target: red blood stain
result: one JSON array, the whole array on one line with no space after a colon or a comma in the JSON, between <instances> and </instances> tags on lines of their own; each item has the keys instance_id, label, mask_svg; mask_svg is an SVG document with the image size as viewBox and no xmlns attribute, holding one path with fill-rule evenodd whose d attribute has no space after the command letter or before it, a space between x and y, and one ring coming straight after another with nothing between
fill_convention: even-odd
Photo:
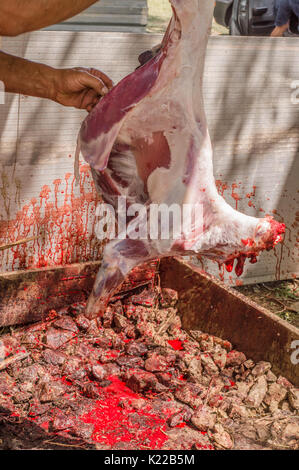
<instances>
[{"instance_id":1,"label":"red blood stain","mask_svg":"<svg viewBox=\"0 0 299 470\"><path fill-rule=\"evenodd\" d=\"M233 259L231 260L230 260L225 263L227 272L232 272L234 264L234 259Z\"/></svg>"},{"instance_id":2,"label":"red blood stain","mask_svg":"<svg viewBox=\"0 0 299 470\"><path fill-rule=\"evenodd\" d=\"M253 186L253 191L251 193L247 193L246 195L247 196L245 197L250 199L251 197L255 197L256 193L256 186Z\"/></svg>"},{"instance_id":3,"label":"red blood stain","mask_svg":"<svg viewBox=\"0 0 299 470\"><path fill-rule=\"evenodd\" d=\"M225 269L223 264L219 263L218 262L219 274L219 278L222 280L220 281L224 281L224 276L225 274L224 269Z\"/></svg>"},{"instance_id":4,"label":"red blood stain","mask_svg":"<svg viewBox=\"0 0 299 470\"><path fill-rule=\"evenodd\" d=\"M96 402L96 406L88 413L80 417L83 422L94 424L94 430L92 438L95 442L104 443L112 446L119 442L129 442L133 441L140 446L145 446L151 449L160 449L168 438L165 433L167 416L162 417L152 410L150 403L141 410L133 410L129 408L120 406L120 400L125 401L129 404L133 400L141 397L133 392L122 382L116 377L109 377L111 384L103 390L103 399ZM134 412L134 419L129 418Z\"/></svg>"},{"instance_id":5,"label":"red blood stain","mask_svg":"<svg viewBox=\"0 0 299 470\"><path fill-rule=\"evenodd\" d=\"M241 197L234 191L239 188L239 185L235 183L233 183L232 186L232 191L231 195L234 200L235 200L236 204L236 211L238 208L238 203L241 199Z\"/></svg>"},{"instance_id":6,"label":"red blood stain","mask_svg":"<svg viewBox=\"0 0 299 470\"><path fill-rule=\"evenodd\" d=\"M66 379L66 376L65 376L64 376L60 378L61 382L68 386L71 386L72 384L73 383Z\"/></svg>"},{"instance_id":7,"label":"red blood stain","mask_svg":"<svg viewBox=\"0 0 299 470\"><path fill-rule=\"evenodd\" d=\"M250 263L252 264L256 264L257 262L257 256L254 254L253 253L250 257Z\"/></svg>"},{"instance_id":8,"label":"red blood stain","mask_svg":"<svg viewBox=\"0 0 299 470\"><path fill-rule=\"evenodd\" d=\"M249 247L253 246L254 242L252 239L248 238L249 239L242 239L241 241L244 246L251 246Z\"/></svg>"},{"instance_id":9,"label":"red blood stain","mask_svg":"<svg viewBox=\"0 0 299 470\"><path fill-rule=\"evenodd\" d=\"M48 431L49 427L49 422L46 421L40 424L39 425L39 426L47 431Z\"/></svg>"},{"instance_id":10,"label":"red blood stain","mask_svg":"<svg viewBox=\"0 0 299 470\"><path fill-rule=\"evenodd\" d=\"M82 262L98 258L101 252L101 244L97 241L94 231L96 222L95 209L98 199L90 173L89 165L82 164L80 168L80 181L78 189L74 189L75 178L68 172L63 179L54 179L52 189L47 184L42 187L38 196L31 199L31 201L18 211L14 219L7 221L0 221L0 244L3 245L36 236L36 239L14 247L8 251L12 258L8 260L8 252L0 251L0 262L2 267L6 265L12 270L18 269L37 268ZM62 184L64 196L61 195Z\"/></svg>"},{"instance_id":11,"label":"red blood stain","mask_svg":"<svg viewBox=\"0 0 299 470\"><path fill-rule=\"evenodd\" d=\"M222 183L221 180L216 180L216 186L219 193L223 196L224 196L224 192L228 189L228 187L227 183Z\"/></svg>"},{"instance_id":12,"label":"red blood stain","mask_svg":"<svg viewBox=\"0 0 299 470\"><path fill-rule=\"evenodd\" d=\"M168 342L172 347L173 349L178 350L182 350L184 349L183 344L183 342L177 339L175 340L168 340Z\"/></svg>"},{"instance_id":13,"label":"red blood stain","mask_svg":"<svg viewBox=\"0 0 299 470\"><path fill-rule=\"evenodd\" d=\"M183 376L185 375L180 375L178 378L178 380L184 381L188 380Z\"/></svg>"}]
</instances>

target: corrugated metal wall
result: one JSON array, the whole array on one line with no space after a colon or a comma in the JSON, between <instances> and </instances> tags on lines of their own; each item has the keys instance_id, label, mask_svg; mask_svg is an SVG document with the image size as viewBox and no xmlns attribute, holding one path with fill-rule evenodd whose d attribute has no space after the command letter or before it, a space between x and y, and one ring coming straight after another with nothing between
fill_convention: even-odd
<instances>
[{"instance_id":1,"label":"corrugated metal wall","mask_svg":"<svg viewBox=\"0 0 299 470\"><path fill-rule=\"evenodd\" d=\"M299 211L298 206L299 142L299 94L294 87L299 87L298 40L289 38L276 39L262 38L211 37L209 43L204 86L205 102L214 149L215 175L219 190L230 204L247 214L261 216L267 213L288 224L285 243L273 252L262 255L259 263L247 269L243 277L244 282L272 280L276 277L288 278L298 272L298 241ZM0 253L1 272L24 268L76 262L96 259L102 250L92 233L95 218L95 195L88 167L82 163L80 188L74 185L73 167L77 133L85 113L46 101L23 96L6 95L6 104L0 106L0 245L23 238L34 236L39 238L26 244ZM4 38L1 45L5 51L58 67L89 66L100 68L117 81L135 68L139 53L160 42L161 36L123 33L51 32L42 31L15 38ZM219 275L218 267L211 263L207 270ZM234 279L225 274L227 282L234 283Z\"/></svg>"}]
</instances>

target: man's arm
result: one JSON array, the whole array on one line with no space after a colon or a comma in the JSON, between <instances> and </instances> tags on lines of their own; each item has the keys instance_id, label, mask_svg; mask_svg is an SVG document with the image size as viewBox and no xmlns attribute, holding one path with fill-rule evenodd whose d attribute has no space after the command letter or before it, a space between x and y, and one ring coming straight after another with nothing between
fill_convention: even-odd
<instances>
[{"instance_id":1,"label":"man's arm","mask_svg":"<svg viewBox=\"0 0 299 470\"><path fill-rule=\"evenodd\" d=\"M60 22L66 19L74 16L98 1L96 0L0 0L0 36L16 36L23 33L40 29Z\"/></svg>"},{"instance_id":2,"label":"man's arm","mask_svg":"<svg viewBox=\"0 0 299 470\"><path fill-rule=\"evenodd\" d=\"M112 81L103 73L95 69L85 69L81 68L69 69L57 69L10 55L0 51L0 80L4 83L6 92L19 93L26 95L50 99L65 106L70 106L81 109L85 109L89 112L97 103L101 96L105 95L112 86Z\"/></svg>"}]
</instances>

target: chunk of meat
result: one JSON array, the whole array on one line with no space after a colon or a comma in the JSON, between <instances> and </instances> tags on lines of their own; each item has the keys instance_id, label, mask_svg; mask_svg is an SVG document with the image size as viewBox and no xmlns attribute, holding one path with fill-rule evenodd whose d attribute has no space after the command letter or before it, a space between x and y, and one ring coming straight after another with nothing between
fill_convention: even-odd
<instances>
[{"instance_id":1,"label":"chunk of meat","mask_svg":"<svg viewBox=\"0 0 299 470\"><path fill-rule=\"evenodd\" d=\"M173 15L162 44L152 52L145 53L140 57L141 67L125 78L99 103L83 123L79 138L79 145L85 160L90 164L97 189L105 201L117 209L118 196L126 196L127 206L137 203L142 204L146 210L145 223L153 204L180 205L191 205L202 208L202 217L192 218L194 224L166 239L162 237L137 239L127 234L121 239L113 240L105 247L102 267L99 272L87 308L87 316L96 316L104 309L108 301L125 277L134 267L151 259L172 255L198 254L225 264L231 272L236 258L236 274L241 275L246 257L254 264L257 255L261 250L270 249L281 240L285 227L269 217L262 219L247 216L235 210L218 194L213 175L212 150L203 103L202 84L205 55L210 25L212 20L214 4L211 0L171 0ZM127 221L128 228L134 219L130 217Z\"/></svg>"}]
</instances>

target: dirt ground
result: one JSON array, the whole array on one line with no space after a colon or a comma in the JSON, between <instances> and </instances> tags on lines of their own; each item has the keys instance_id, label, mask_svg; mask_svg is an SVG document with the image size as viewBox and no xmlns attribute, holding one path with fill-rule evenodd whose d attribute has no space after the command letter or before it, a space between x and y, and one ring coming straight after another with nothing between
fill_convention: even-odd
<instances>
[{"instance_id":1,"label":"dirt ground","mask_svg":"<svg viewBox=\"0 0 299 470\"><path fill-rule=\"evenodd\" d=\"M281 318L289 322L293 325L299 328L299 279L294 279L290 280L264 283L246 286L236 287L235 289L258 304L266 308L277 315Z\"/></svg>"}]
</instances>

